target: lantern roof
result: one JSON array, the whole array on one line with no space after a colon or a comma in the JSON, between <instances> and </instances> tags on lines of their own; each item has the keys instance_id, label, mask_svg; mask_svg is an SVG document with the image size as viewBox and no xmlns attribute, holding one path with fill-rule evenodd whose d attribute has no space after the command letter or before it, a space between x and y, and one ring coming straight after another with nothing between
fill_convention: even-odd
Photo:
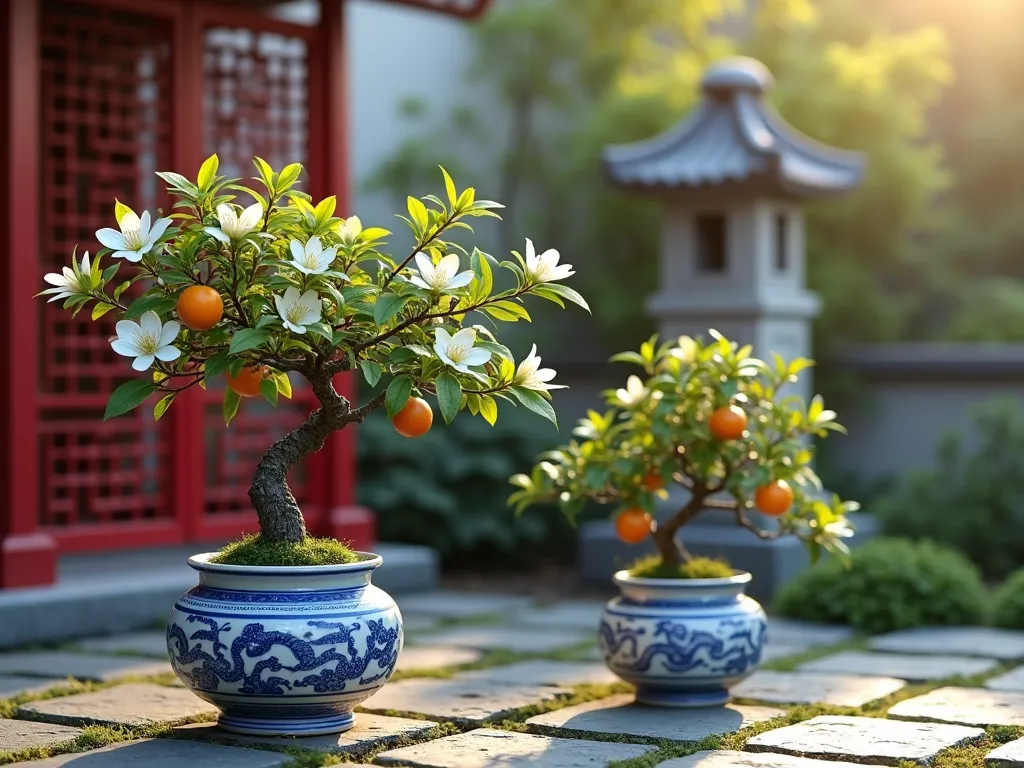
<instances>
[{"instance_id":1,"label":"lantern roof","mask_svg":"<svg viewBox=\"0 0 1024 768\"><path fill-rule=\"evenodd\" d=\"M473 18L482 14L490 4L491 0L387 0L391 2L411 6L442 13L448 15L465 18Z\"/></svg>"},{"instance_id":2,"label":"lantern roof","mask_svg":"<svg viewBox=\"0 0 1024 768\"><path fill-rule=\"evenodd\" d=\"M607 173L621 187L674 193L712 188L749 189L801 197L819 197L846 193L862 182L866 161L864 154L828 147L796 131L763 99L774 80L765 65L748 57L733 57L719 62L707 68L701 84L703 98L696 108L676 126L654 138L630 144L606 147L602 157Z\"/></svg>"}]
</instances>

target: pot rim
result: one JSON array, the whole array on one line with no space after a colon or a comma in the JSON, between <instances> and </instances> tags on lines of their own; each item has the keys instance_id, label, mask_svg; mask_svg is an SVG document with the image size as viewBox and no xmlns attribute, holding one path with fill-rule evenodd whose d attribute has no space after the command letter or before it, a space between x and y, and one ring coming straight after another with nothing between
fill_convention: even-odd
<instances>
[{"instance_id":1,"label":"pot rim","mask_svg":"<svg viewBox=\"0 0 1024 768\"><path fill-rule=\"evenodd\" d=\"M687 579L683 578L656 578L631 576L627 568L614 573L613 580L616 584L661 588L702 588L719 587L733 585L746 585L752 581L752 574L745 571L734 571L733 575L729 577Z\"/></svg>"},{"instance_id":2,"label":"pot rim","mask_svg":"<svg viewBox=\"0 0 1024 768\"><path fill-rule=\"evenodd\" d=\"M352 563L325 565L299 566L255 566L213 563L209 560L216 556L217 552L199 553L188 558L187 564L196 571L235 575L275 577L273 576L319 576L335 574L350 574L371 571L383 564L383 556L370 552L355 551L361 559Z\"/></svg>"}]
</instances>

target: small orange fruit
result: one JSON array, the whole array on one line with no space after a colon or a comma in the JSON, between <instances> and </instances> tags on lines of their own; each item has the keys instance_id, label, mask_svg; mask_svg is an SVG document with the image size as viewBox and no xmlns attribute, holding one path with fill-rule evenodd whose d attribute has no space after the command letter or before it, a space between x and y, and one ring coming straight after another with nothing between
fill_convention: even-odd
<instances>
[{"instance_id":1,"label":"small orange fruit","mask_svg":"<svg viewBox=\"0 0 1024 768\"><path fill-rule=\"evenodd\" d=\"M630 544L636 544L641 542L652 533L652 518L645 510L638 508L630 508L620 512L615 521L616 534L624 542Z\"/></svg>"},{"instance_id":2,"label":"small orange fruit","mask_svg":"<svg viewBox=\"0 0 1024 768\"><path fill-rule=\"evenodd\" d=\"M233 377L228 373L228 386L235 392L242 397L254 397L260 394L260 386L263 379L263 367L246 365L240 370L237 376Z\"/></svg>"},{"instance_id":3,"label":"small orange fruit","mask_svg":"<svg viewBox=\"0 0 1024 768\"><path fill-rule=\"evenodd\" d=\"M718 408L712 414L709 420L709 428L712 436L717 440L723 441L728 440L735 440L741 438L747 426L748 421L745 412L736 405L731 405Z\"/></svg>"},{"instance_id":4,"label":"small orange fruit","mask_svg":"<svg viewBox=\"0 0 1024 768\"><path fill-rule=\"evenodd\" d=\"M219 322L223 315L223 301L218 291L208 285L194 285L185 289L180 295L177 302L177 313L182 323L187 327L193 330L208 330L212 328Z\"/></svg>"},{"instance_id":5,"label":"small orange fruit","mask_svg":"<svg viewBox=\"0 0 1024 768\"><path fill-rule=\"evenodd\" d=\"M423 398L411 397L403 408L393 417L392 422L395 429L402 436L412 438L422 436L431 428L433 417L432 411L429 405Z\"/></svg>"},{"instance_id":6,"label":"small orange fruit","mask_svg":"<svg viewBox=\"0 0 1024 768\"><path fill-rule=\"evenodd\" d=\"M777 480L757 488L755 495L755 503L758 510L766 515L777 517L786 513L790 508L794 499L793 491L787 482L783 480Z\"/></svg>"},{"instance_id":7,"label":"small orange fruit","mask_svg":"<svg viewBox=\"0 0 1024 768\"><path fill-rule=\"evenodd\" d=\"M659 473L654 470L650 470L645 475L643 479L644 488L649 492L654 492L664 488L664 483Z\"/></svg>"}]
</instances>

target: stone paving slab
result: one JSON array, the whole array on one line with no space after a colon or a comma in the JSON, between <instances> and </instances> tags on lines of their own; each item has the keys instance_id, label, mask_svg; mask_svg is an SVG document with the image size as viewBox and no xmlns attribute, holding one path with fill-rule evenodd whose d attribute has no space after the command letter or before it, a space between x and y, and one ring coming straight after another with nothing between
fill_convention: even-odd
<instances>
[{"instance_id":1,"label":"stone paving slab","mask_svg":"<svg viewBox=\"0 0 1024 768\"><path fill-rule=\"evenodd\" d=\"M292 747L337 753L349 753L358 754L382 745L392 745L404 738L422 737L438 726L435 722L363 713L357 713L355 726L342 734L291 738L262 737L231 733L220 728L214 723L201 723L182 726L176 730L190 738L204 739L231 740L249 744L263 744L278 747Z\"/></svg>"},{"instance_id":2,"label":"stone paving slab","mask_svg":"<svg viewBox=\"0 0 1024 768\"><path fill-rule=\"evenodd\" d=\"M104 682L132 676L151 676L171 673L172 669L168 661L160 662L136 658L52 651L7 653L0 654L0 674L9 674L50 678L71 676L80 680Z\"/></svg>"},{"instance_id":3,"label":"stone paving slab","mask_svg":"<svg viewBox=\"0 0 1024 768\"><path fill-rule=\"evenodd\" d=\"M290 755L262 750L257 750L170 739L158 739L126 742L83 753L61 755L25 764L34 768L60 768L65 765L74 768L275 768L285 765L294 758Z\"/></svg>"},{"instance_id":4,"label":"stone paving slab","mask_svg":"<svg viewBox=\"0 0 1024 768\"><path fill-rule=\"evenodd\" d=\"M528 719L528 724L546 732L555 732L559 729L588 733L612 734L633 737L659 738L686 742L697 741L708 736L731 733L758 722L762 722L784 714L782 710L765 707L728 705L721 707L685 709L650 707L634 703L633 694L623 694L542 714Z\"/></svg>"},{"instance_id":5,"label":"stone paving slab","mask_svg":"<svg viewBox=\"0 0 1024 768\"><path fill-rule=\"evenodd\" d=\"M858 707L891 694L905 687L906 681L887 677L868 677L862 676L759 670L746 680L731 689L735 697L775 703L799 704L804 703L823 703L838 706Z\"/></svg>"},{"instance_id":6,"label":"stone paving slab","mask_svg":"<svg viewBox=\"0 0 1024 768\"><path fill-rule=\"evenodd\" d=\"M859 764L832 760L821 760L790 755L763 753L750 753L728 750L698 752L685 757L672 759L658 764L658 768L863 768Z\"/></svg>"},{"instance_id":7,"label":"stone paving slab","mask_svg":"<svg viewBox=\"0 0 1024 768\"><path fill-rule=\"evenodd\" d=\"M122 685L98 691L30 702L18 708L17 713L45 721L69 724L148 725L157 723L174 724L202 715L214 714L219 710L184 688L139 683Z\"/></svg>"},{"instance_id":8,"label":"stone paving slab","mask_svg":"<svg viewBox=\"0 0 1024 768\"><path fill-rule=\"evenodd\" d=\"M766 663L780 659L805 653L809 650L808 646L778 643L774 643L768 642L763 649L761 659L762 663Z\"/></svg>"},{"instance_id":9,"label":"stone paving slab","mask_svg":"<svg viewBox=\"0 0 1024 768\"><path fill-rule=\"evenodd\" d=\"M604 607L605 603L581 601L577 602L567 602L541 607L524 610L517 613L510 619L517 625L532 625L551 628L565 627L592 631L596 632Z\"/></svg>"},{"instance_id":10,"label":"stone paving slab","mask_svg":"<svg viewBox=\"0 0 1024 768\"><path fill-rule=\"evenodd\" d=\"M146 631L102 637L90 638L78 642L77 646L85 650L104 654L113 653L130 653L140 656L164 659L168 656L167 642L165 632L161 631Z\"/></svg>"},{"instance_id":11,"label":"stone paving slab","mask_svg":"<svg viewBox=\"0 0 1024 768\"><path fill-rule=\"evenodd\" d=\"M749 739L746 750L760 752L778 752L816 758L831 759L850 758L856 762L896 765L901 761L911 761L926 765L943 749L968 743L982 737L984 733L983 729L953 725L894 721L878 718L831 716L819 716L801 723L765 732Z\"/></svg>"},{"instance_id":12,"label":"stone paving slab","mask_svg":"<svg viewBox=\"0 0 1024 768\"><path fill-rule=\"evenodd\" d=\"M580 684L593 684L600 685L617 683L622 681L603 664L590 662L564 662L548 660L531 660L508 665L460 673L457 679L466 680L484 680L495 682L518 684L557 685L570 686Z\"/></svg>"},{"instance_id":13,"label":"stone paving slab","mask_svg":"<svg viewBox=\"0 0 1024 768\"><path fill-rule=\"evenodd\" d=\"M870 647L874 650L908 653L935 654L954 654L1011 660L1024 658L1024 632L984 627L928 627L898 631L874 637L870 641Z\"/></svg>"},{"instance_id":14,"label":"stone paving slab","mask_svg":"<svg viewBox=\"0 0 1024 768\"><path fill-rule=\"evenodd\" d=\"M482 650L507 649L522 652L546 652L578 644L593 638L593 633L560 631L552 632L543 632L533 628L494 625L496 626L462 627L430 634L429 642L444 645L451 645Z\"/></svg>"},{"instance_id":15,"label":"stone paving slab","mask_svg":"<svg viewBox=\"0 0 1024 768\"><path fill-rule=\"evenodd\" d=\"M447 591L443 591L405 595L400 595L396 601L403 615L419 614L441 618L462 619L476 616L504 614L524 609L532 604L532 599L528 597L500 594Z\"/></svg>"},{"instance_id":16,"label":"stone paving slab","mask_svg":"<svg viewBox=\"0 0 1024 768\"><path fill-rule=\"evenodd\" d=\"M546 736L489 729L479 729L416 745L384 752L376 757L376 761L384 765L399 765L417 768L498 768L590 768L606 765L611 761L635 758L654 750L653 746L556 738Z\"/></svg>"},{"instance_id":17,"label":"stone paving slab","mask_svg":"<svg viewBox=\"0 0 1024 768\"><path fill-rule=\"evenodd\" d=\"M970 676L988 672L999 664L998 660L966 656L878 653L859 651L846 651L810 661L798 666L800 671L891 677L912 681L936 680L956 676Z\"/></svg>"},{"instance_id":18,"label":"stone paving slab","mask_svg":"<svg viewBox=\"0 0 1024 768\"><path fill-rule=\"evenodd\" d=\"M989 679L984 683L985 687L996 690L1019 691L1024 691L1024 666L1012 669L1005 673Z\"/></svg>"},{"instance_id":19,"label":"stone paving slab","mask_svg":"<svg viewBox=\"0 0 1024 768\"><path fill-rule=\"evenodd\" d=\"M0 753L7 751L15 751L35 747L45 747L64 742L72 741L82 733L81 729L59 725L29 721L5 719L0 719Z\"/></svg>"},{"instance_id":20,"label":"stone paving slab","mask_svg":"<svg viewBox=\"0 0 1024 768\"><path fill-rule=\"evenodd\" d=\"M471 723L479 723L506 715L514 709L570 694L570 689L540 685L515 685L478 680L412 678L388 684L361 706L368 711L381 710L416 713L439 719L451 719Z\"/></svg>"},{"instance_id":21,"label":"stone paving slab","mask_svg":"<svg viewBox=\"0 0 1024 768\"><path fill-rule=\"evenodd\" d=\"M402 618L403 628L406 633L416 633L430 631L438 627L441 618L420 614L403 615Z\"/></svg>"},{"instance_id":22,"label":"stone paving slab","mask_svg":"<svg viewBox=\"0 0 1024 768\"><path fill-rule=\"evenodd\" d=\"M1024 726L1024 693L977 688L943 687L923 695L902 701L889 710L889 716L897 718L931 720L977 726L999 725Z\"/></svg>"},{"instance_id":23,"label":"stone paving slab","mask_svg":"<svg viewBox=\"0 0 1024 768\"><path fill-rule=\"evenodd\" d=\"M988 768L1021 768L1024 764L1024 739L1020 739L1004 744L987 754L985 758L985 763Z\"/></svg>"},{"instance_id":24,"label":"stone paving slab","mask_svg":"<svg viewBox=\"0 0 1024 768\"><path fill-rule=\"evenodd\" d=\"M852 639L856 634L851 628L844 626L821 624L774 617L768 617L767 624L767 641L769 645L778 644L802 647L806 649L813 647L833 645Z\"/></svg>"},{"instance_id":25,"label":"stone paving slab","mask_svg":"<svg viewBox=\"0 0 1024 768\"><path fill-rule=\"evenodd\" d=\"M411 670L430 670L472 663L480 659L483 654L480 650L450 646L418 646L406 645L399 655L396 671L407 672Z\"/></svg>"},{"instance_id":26,"label":"stone paving slab","mask_svg":"<svg viewBox=\"0 0 1024 768\"><path fill-rule=\"evenodd\" d=\"M13 697L26 692L36 693L67 684L68 682L66 678L59 679L55 678L50 679L44 678L9 675L0 675L0 699Z\"/></svg>"}]
</instances>

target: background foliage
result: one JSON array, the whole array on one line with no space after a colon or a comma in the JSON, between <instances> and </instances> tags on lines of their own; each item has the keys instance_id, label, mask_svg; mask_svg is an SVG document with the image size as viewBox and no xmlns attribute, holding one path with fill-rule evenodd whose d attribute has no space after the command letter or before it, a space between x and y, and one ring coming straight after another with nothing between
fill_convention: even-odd
<instances>
[{"instance_id":1,"label":"background foliage","mask_svg":"<svg viewBox=\"0 0 1024 768\"><path fill-rule=\"evenodd\" d=\"M1024 629L1024 568L1014 572L996 592L992 616L993 625L1015 629Z\"/></svg>"},{"instance_id":2,"label":"background foliage","mask_svg":"<svg viewBox=\"0 0 1024 768\"><path fill-rule=\"evenodd\" d=\"M849 571L838 559L830 558L807 570L783 588L777 597L775 607L780 614L805 620L849 625L864 633L880 633L902 628L931 625L967 625L983 623L989 599L977 567L955 550L929 542L915 542L898 539L878 539L853 550Z\"/></svg>"},{"instance_id":3,"label":"background foliage","mask_svg":"<svg viewBox=\"0 0 1024 768\"><path fill-rule=\"evenodd\" d=\"M1024 561L1024 475L1019 466L1024 451L1024 413L1014 400L984 404L974 412L973 442L963 432L950 432L940 444L933 467L913 472L900 479L898 488L878 501L875 507L888 534L916 538L927 538L956 547L978 564L988 577L1004 577Z\"/></svg>"}]
</instances>

